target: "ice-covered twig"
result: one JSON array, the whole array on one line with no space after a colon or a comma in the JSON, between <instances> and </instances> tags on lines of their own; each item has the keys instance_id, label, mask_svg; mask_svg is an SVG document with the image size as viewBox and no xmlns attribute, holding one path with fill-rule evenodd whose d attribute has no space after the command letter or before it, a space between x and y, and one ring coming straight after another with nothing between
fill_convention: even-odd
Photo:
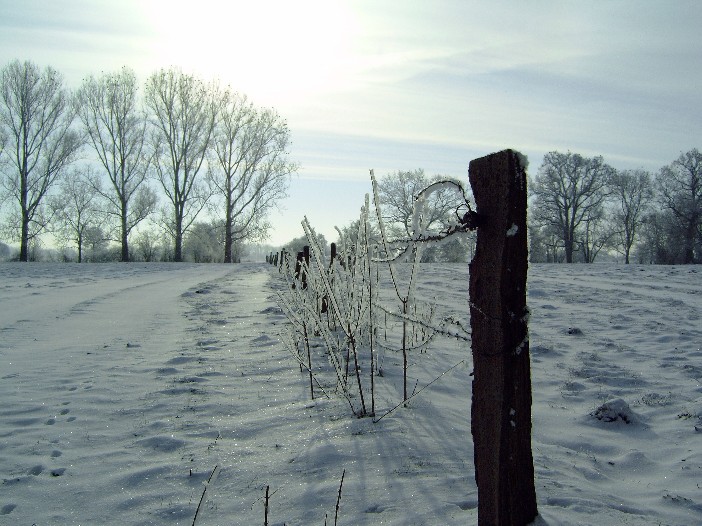
<instances>
[{"instance_id":1,"label":"ice-covered twig","mask_svg":"<svg viewBox=\"0 0 702 526\"><path fill-rule=\"evenodd\" d=\"M313 372L310 368L299 355L295 350L286 345L290 353L298 362L302 368L306 369L314 380L319 388L328 399L332 399L317 379Z\"/></svg>"},{"instance_id":2,"label":"ice-covered twig","mask_svg":"<svg viewBox=\"0 0 702 526\"><path fill-rule=\"evenodd\" d=\"M341 500L343 483L345 475L345 468L342 473L342 475L338 491L338 493L335 510L335 516L334 525L337 526L338 522L338 515L340 507L340 502Z\"/></svg>"},{"instance_id":3,"label":"ice-covered twig","mask_svg":"<svg viewBox=\"0 0 702 526\"><path fill-rule=\"evenodd\" d=\"M414 397L420 394L423 390L427 388L444 376L463 363L465 363L465 360L461 360L461 361L442 373L427 384L417 391L413 392L412 395L395 406L378 418L373 420L373 423L377 423L383 418L391 413Z\"/></svg>"},{"instance_id":4,"label":"ice-covered twig","mask_svg":"<svg viewBox=\"0 0 702 526\"><path fill-rule=\"evenodd\" d=\"M192 526L195 526L196 521L203 502L208 488L210 484L214 482L218 473L218 465L215 465L208 479L204 484L204 488L193 519Z\"/></svg>"}]
</instances>

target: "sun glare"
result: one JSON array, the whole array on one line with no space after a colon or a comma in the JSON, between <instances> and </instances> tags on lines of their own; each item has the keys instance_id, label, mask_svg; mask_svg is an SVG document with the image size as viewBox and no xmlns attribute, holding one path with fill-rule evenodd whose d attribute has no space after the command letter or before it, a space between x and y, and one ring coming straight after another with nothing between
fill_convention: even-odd
<instances>
[{"instance_id":1,"label":"sun glare","mask_svg":"<svg viewBox=\"0 0 702 526\"><path fill-rule=\"evenodd\" d=\"M252 2L205 0L197 3L181 1L161 1L143 2L142 7L151 26L154 37L149 59L157 67L180 66L183 70L214 78L252 96L267 99L294 98L299 94L309 95L318 92L341 87L350 79L354 68L353 41L357 28L357 20L350 9L341 3L318 0L304 0L296 2L269 0Z\"/></svg>"}]
</instances>

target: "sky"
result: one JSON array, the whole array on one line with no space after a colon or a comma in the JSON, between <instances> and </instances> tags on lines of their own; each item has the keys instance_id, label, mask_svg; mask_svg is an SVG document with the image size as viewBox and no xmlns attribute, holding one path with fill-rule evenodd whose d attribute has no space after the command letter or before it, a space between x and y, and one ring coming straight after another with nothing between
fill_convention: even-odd
<instances>
[{"instance_id":1,"label":"sky","mask_svg":"<svg viewBox=\"0 0 702 526\"><path fill-rule=\"evenodd\" d=\"M469 161L509 147L529 156L529 175L535 175L547 151L570 151L589 156L600 155L616 169L643 168L654 173L690 149L702 147L702 31L702 3L695 1L557 1L385 0L248 0L121 0L117 2L94 0L0 0L0 67L17 58L61 70L68 86L75 89L85 77L130 66L142 81L159 69L173 66L232 87L262 107L273 107L288 123L292 137L289 157L301 166L290 182L289 196L271 216L273 231L269 241L277 246L303 234L300 222L304 217L330 241L337 239L334 226L345 226L356 218L370 189L369 168L378 176L422 167L427 175L440 174L466 181Z\"/></svg>"}]
</instances>

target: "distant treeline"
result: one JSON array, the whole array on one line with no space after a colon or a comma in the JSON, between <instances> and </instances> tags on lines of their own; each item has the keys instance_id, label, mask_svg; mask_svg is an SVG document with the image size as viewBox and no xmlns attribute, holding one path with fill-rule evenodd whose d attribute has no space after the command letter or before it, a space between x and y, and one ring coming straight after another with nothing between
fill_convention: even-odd
<instances>
[{"instance_id":1,"label":"distant treeline","mask_svg":"<svg viewBox=\"0 0 702 526\"><path fill-rule=\"evenodd\" d=\"M618 170L605 163L602 157L587 158L575 153L549 152L530 185L530 228L531 260L538 262L593 262L600 252L620 253L626 263L689 264L702 262L702 154L696 149L691 149L654 174L644 170Z\"/></svg>"}]
</instances>

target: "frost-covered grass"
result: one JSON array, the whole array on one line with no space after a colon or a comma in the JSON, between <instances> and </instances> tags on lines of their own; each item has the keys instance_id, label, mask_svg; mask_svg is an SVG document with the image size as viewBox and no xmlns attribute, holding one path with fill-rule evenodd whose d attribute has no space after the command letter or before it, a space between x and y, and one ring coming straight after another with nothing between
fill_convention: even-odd
<instances>
[{"instance_id":1,"label":"frost-covered grass","mask_svg":"<svg viewBox=\"0 0 702 526\"><path fill-rule=\"evenodd\" d=\"M339 515L339 525L425 525L475 524L477 515L470 429L470 351L465 341L437 337L424 354L410 354L409 384L417 390L460 361L466 361L381 421L353 417L343 397L310 399L309 380L286 350L279 335L287 322L275 299L282 283L276 270L266 265L121 265L1 264L0 279L0 524L191 524L207 480L218 465L197 516L197 525L263 524L265 487L271 486L269 524L318 525L333 521L341 474L346 469ZM530 268L529 291L533 392L533 443L540 525L586 524L695 525L702 521L702 267L546 266ZM437 313L468 323L468 281L466 265L420 265L417 295L437 303ZM402 354L389 352L375 402L378 414L394 406L402 397Z\"/></svg>"}]
</instances>

